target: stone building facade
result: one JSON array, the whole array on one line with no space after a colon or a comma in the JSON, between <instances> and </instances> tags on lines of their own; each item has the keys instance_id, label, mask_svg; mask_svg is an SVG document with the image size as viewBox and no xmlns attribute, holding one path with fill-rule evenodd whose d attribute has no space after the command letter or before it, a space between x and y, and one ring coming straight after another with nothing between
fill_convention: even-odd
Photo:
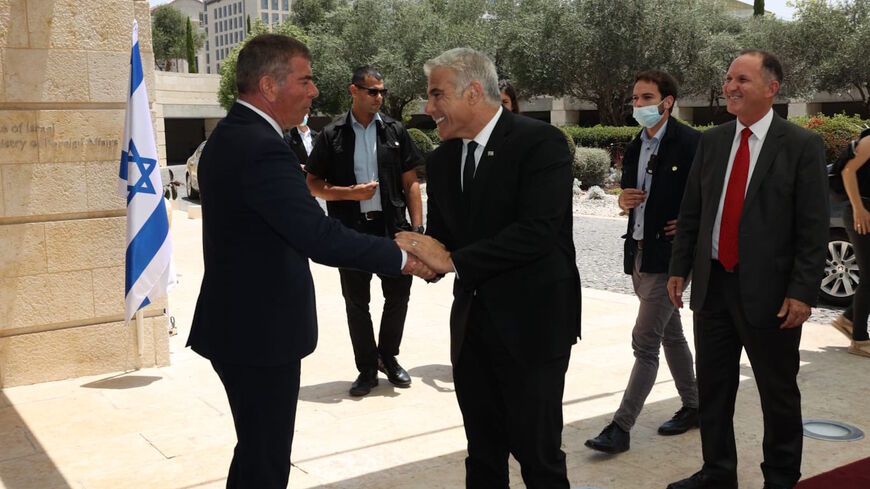
<instances>
[{"instance_id":1,"label":"stone building facade","mask_svg":"<svg viewBox=\"0 0 870 489\"><path fill-rule=\"evenodd\" d=\"M148 0L0 0L0 387L157 365L167 365L169 360L164 300L146 308L144 354L139 356L135 323L124 325L125 200L116 192L129 72L132 20L137 19L149 98L153 104L155 83Z\"/></svg>"}]
</instances>

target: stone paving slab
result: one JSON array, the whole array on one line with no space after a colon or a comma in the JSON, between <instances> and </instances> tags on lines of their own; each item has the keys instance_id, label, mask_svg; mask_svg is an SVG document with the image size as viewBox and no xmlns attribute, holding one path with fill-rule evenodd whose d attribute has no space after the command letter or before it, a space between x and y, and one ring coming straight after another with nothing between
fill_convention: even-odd
<instances>
[{"instance_id":1,"label":"stone paving slab","mask_svg":"<svg viewBox=\"0 0 870 489\"><path fill-rule=\"evenodd\" d=\"M180 334L170 339L171 367L107 374L0 390L0 489L191 488L222 488L234 444L233 424L222 386L208 362L184 347L202 274L200 222L176 210L172 230L180 281L169 300ZM400 360L414 380L410 389L393 388L382 375L380 384L368 397L351 399L346 392L356 375L336 270L314 265L321 339L317 351L304 361L289 488L377 489L452 488L463 487L465 437L453 390L447 324L451 299L451 279L434 284L414 283ZM697 430L675 437L658 437L655 428L681 406L668 371L664 367L632 434L632 450L616 456L606 456L585 448L582 443L605 427L619 403L633 360L629 338L638 302L630 295L583 289L583 340L574 347L566 380L563 441L572 485L609 489L662 488L669 482L689 475L700 467L700 442ZM846 353L847 340L829 325L806 324L801 342L803 407L805 418L824 417L846 421L870 432L870 412L863 384L870 373L870 361ZM734 424L738 439L740 487L761 488L761 421L758 394L745 356ZM870 455L870 441L835 443L806 439L802 472L808 477ZM517 463L511 462L511 487L523 487ZM379 316L383 303L374 284L372 311ZM691 338L691 314L683 312L684 324Z\"/></svg>"}]
</instances>

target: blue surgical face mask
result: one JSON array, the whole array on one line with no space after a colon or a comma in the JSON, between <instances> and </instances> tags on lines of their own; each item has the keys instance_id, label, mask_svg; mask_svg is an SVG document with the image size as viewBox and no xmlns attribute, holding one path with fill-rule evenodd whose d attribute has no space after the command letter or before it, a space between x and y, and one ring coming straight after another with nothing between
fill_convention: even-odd
<instances>
[{"instance_id":1,"label":"blue surgical face mask","mask_svg":"<svg viewBox=\"0 0 870 489\"><path fill-rule=\"evenodd\" d=\"M308 115L306 114L303 119L300 125L307 126L308 119Z\"/></svg>"},{"instance_id":2,"label":"blue surgical face mask","mask_svg":"<svg viewBox=\"0 0 870 489\"><path fill-rule=\"evenodd\" d=\"M640 125L646 128L650 128L659 123L663 116L663 114L659 112L658 108L664 101L664 100L658 104L641 107L635 107L633 110L633 117Z\"/></svg>"}]
</instances>

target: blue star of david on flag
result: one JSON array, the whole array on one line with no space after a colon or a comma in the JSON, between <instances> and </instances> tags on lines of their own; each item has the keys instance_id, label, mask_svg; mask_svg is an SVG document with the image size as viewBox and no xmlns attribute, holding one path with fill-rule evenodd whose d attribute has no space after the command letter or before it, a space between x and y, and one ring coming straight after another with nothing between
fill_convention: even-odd
<instances>
[{"instance_id":1,"label":"blue star of david on flag","mask_svg":"<svg viewBox=\"0 0 870 489\"><path fill-rule=\"evenodd\" d=\"M169 231L169 220L163 196L160 172L155 170L159 166L138 40L138 24L134 20L133 25L130 70L129 99L127 104L118 183L119 194L127 197L127 242L125 266L125 321L129 322L138 310L166 295L168 291L176 282Z\"/></svg>"},{"instance_id":2,"label":"blue star of david on flag","mask_svg":"<svg viewBox=\"0 0 870 489\"><path fill-rule=\"evenodd\" d=\"M140 176L134 185L127 185L127 201L128 205L136 193L157 194L151 180L151 174L157 165L157 160L143 157L138 152L132 139L129 142L129 152L122 152L122 160L126 160L128 169L131 162L135 163Z\"/></svg>"}]
</instances>

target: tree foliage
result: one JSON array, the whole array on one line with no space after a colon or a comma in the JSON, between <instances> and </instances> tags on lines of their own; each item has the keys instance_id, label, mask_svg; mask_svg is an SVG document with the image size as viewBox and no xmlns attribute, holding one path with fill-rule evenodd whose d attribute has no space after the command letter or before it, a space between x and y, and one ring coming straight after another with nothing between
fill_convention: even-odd
<instances>
[{"instance_id":1,"label":"tree foliage","mask_svg":"<svg viewBox=\"0 0 870 489\"><path fill-rule=\"evenodd\" d=\"M156 7L152 14L152 44L155 60L160 70L167 71L171 70L175 59L185 59L187 55L185 41L188 18L178 9L167 5ZM194 52L204 44L204 35L198 31L191 34Z\"/></svg>"},{"instance_id":2,"label":"tree foliage","mask_svg":"<svg viewBox=\"0 0 870 489\"><path fill-rule=\"evenodd\" d=\"M186 56L188 65L188 73L197 73L198 69L196 61L194 41L192 31L192 26L189 17L186 22L185 43Z\"/></svg>"}]
</instances>

